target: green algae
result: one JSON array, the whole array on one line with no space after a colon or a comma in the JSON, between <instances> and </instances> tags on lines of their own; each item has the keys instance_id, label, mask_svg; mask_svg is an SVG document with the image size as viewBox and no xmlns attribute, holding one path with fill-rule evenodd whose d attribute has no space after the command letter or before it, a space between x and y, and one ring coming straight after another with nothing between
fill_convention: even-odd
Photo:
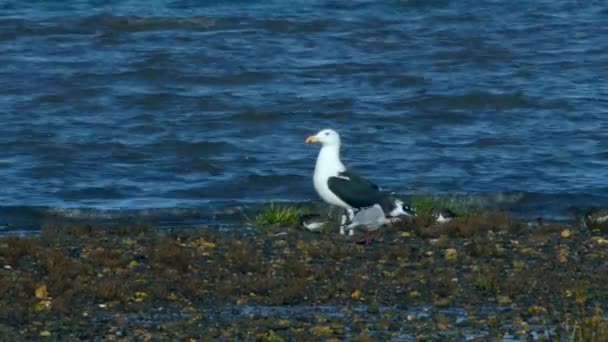
<instances>
[{"instance_id":1,"label":"green algae","mask_svg":"<svg viewBox=\"0 0 608 342\"><path fill-rule=\"evenodd\" d=\"M2 329L23 339L47 337L57 339L155 339L234 340L253 339L270 341L327 339L380 340L404 338L457 340L481 334L481 339L511 336L521 339L542 335L551 340L602 341L608 337L608 322L603 312L608 304L608 275L605 271L608 249L601 231L591 231L571 225L547 223L532 229L502 213L486 213L458 218L440 226L423 218L397 223L382 230L381 241L365 246L335 232L312 234L296 228L292 223L277 224L285 234L262 229L249 233L198 229L170 231L138 226L97 227L89 225L46 226L38 237L0 237L0 320Z\"/></svg>"}]
</instances>

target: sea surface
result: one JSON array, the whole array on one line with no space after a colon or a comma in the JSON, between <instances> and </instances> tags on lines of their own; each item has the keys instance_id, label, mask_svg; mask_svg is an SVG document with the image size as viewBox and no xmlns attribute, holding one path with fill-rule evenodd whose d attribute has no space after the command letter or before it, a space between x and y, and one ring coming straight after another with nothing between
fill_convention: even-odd
<instances>
[{"instance_id":1,"label":"sea surface","mask_svg":"<svg viewBox=\"0 0 608 342\"><path fill-rule=\"evenodd\" d=\"M467 1L430 0L420 1L185 1L172 0L92 1L1 1L0 10L0 230L32 230L50 216L109 218L118 216L164 218L171 222L207 223L215 217L230 216L243 207L269 202L318 202L311 179L318 147L304 144L305 137L329 126L342 134L344 163L380 185L401 195L424 194L460 196L523 215L567 218L591 206L608 206L608 3L601 1Z\"/></svg>"}]
</instances>

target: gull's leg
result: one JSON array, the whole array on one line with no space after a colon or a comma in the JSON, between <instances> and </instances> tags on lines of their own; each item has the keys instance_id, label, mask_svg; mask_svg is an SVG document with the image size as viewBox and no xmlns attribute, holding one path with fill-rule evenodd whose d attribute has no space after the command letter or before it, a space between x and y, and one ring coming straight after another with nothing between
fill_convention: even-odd
<instances>
[{"instance_id":1,"label":"gull's leg","mask_svg":"<svg viewBox=\"0 0 608 342\"><path fill-rule=\"evenodd\" d=\"M354 211L351 207L346 209L346 214L341 215L340 233L341 235L345 235L345 230L348 229L349 231L349 236L353 236L354 232L353 228L348 228L346 224L347 222L352 223L352 221L354 217Z\"/></svg>"},{"instance_id":2,"label":"gull's leg","mask_svg":"<svg viewBox=\"0 0 608 342\"><path fill-rule=\"evenodd\" d=\"M352 208L348 208L346 209L347 213L349 222L352 223L354 218L354 211ZM350 228L349 231L349 236L353 236L354 234L354 228Z\"/></svg>"},{"instance_id":3,"label":"gull's leg","mask_svg":"<svg viewBox=\"0 0 608 342\"><path fill-rule=\"evenodd\" d=\"M353 220L355 217L355 211L351 208L346 208L346 215L342 215L343 220L346 222L346 219L348 215L348 221L352 226ZM356 234L355 233L354 227L350 227L349 229L347 226L348 230L348 236L352 236Z\"/></svg>"},{"instance_id":4,"label":"gull's leg","mask_svg":"<svg viewBox=\"0 0 608 342\"><path fill-rule=\"evenodd\" d=\"M354 217L354 210L351 208L347 208L346 210L347 212L349 221L353 222L352 221Z\"/></svg>"}]
</instances>

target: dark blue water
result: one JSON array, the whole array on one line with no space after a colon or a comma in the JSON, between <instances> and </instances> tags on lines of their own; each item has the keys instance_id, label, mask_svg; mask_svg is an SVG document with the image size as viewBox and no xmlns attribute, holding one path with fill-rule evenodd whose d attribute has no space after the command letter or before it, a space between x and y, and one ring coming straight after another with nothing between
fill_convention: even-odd
<instances>
[{"instance_id":1,"label":"dark blue water","mask_svg":"<svg viewBox=\"0 0 608 342\"><path fill-rule=\"evenodd\" d=\"M317 201L311 179L317 148L303 144L306 136L328 126L342 133L344 162L380 185L400 193L464 194L531 215L544 214L565 217L575 208L608 204L608 5L602 1L337 1L49 1L5 1L0 4L0 190L2 220L14 223L43 211L72 215L117 209L128 210L130 215L173 212L178 219L185 208L196 217L207 210L271 201Z\"/></svg>"}]
</instances>

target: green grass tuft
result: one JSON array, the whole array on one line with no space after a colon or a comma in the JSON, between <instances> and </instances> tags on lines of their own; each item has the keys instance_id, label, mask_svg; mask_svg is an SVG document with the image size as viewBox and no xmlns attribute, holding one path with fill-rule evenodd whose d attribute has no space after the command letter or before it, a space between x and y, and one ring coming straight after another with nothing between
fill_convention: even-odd
<instances>
[{"instance_id":1,"label":"green grass tuft","mask_svg":"<svg viewBox=\"0 0 608 342\"><path fill-rule=\"evenodd\" d=\"M293 226L298 224L299 217L302 213L302 209L294 206L284 205L278 205L271 203L265 206L255 217L253 223L257 226Z\"/></svg>"},{"instance_id":2,"label":"green grass tuft","mask_svg":"<svg viewBox=\"0 0 608 342\"><path fill-rule=\"evenodd\" d=\"M409 201L410 205L415 209L417 214L421 216L425 216L430 215L432 208L452 210L457 216L475 216L480 214L481 212L480 208L469 205L456 198L450 198L430 195L419 194L410 196Z\"/></svg>"}]
</instances>

